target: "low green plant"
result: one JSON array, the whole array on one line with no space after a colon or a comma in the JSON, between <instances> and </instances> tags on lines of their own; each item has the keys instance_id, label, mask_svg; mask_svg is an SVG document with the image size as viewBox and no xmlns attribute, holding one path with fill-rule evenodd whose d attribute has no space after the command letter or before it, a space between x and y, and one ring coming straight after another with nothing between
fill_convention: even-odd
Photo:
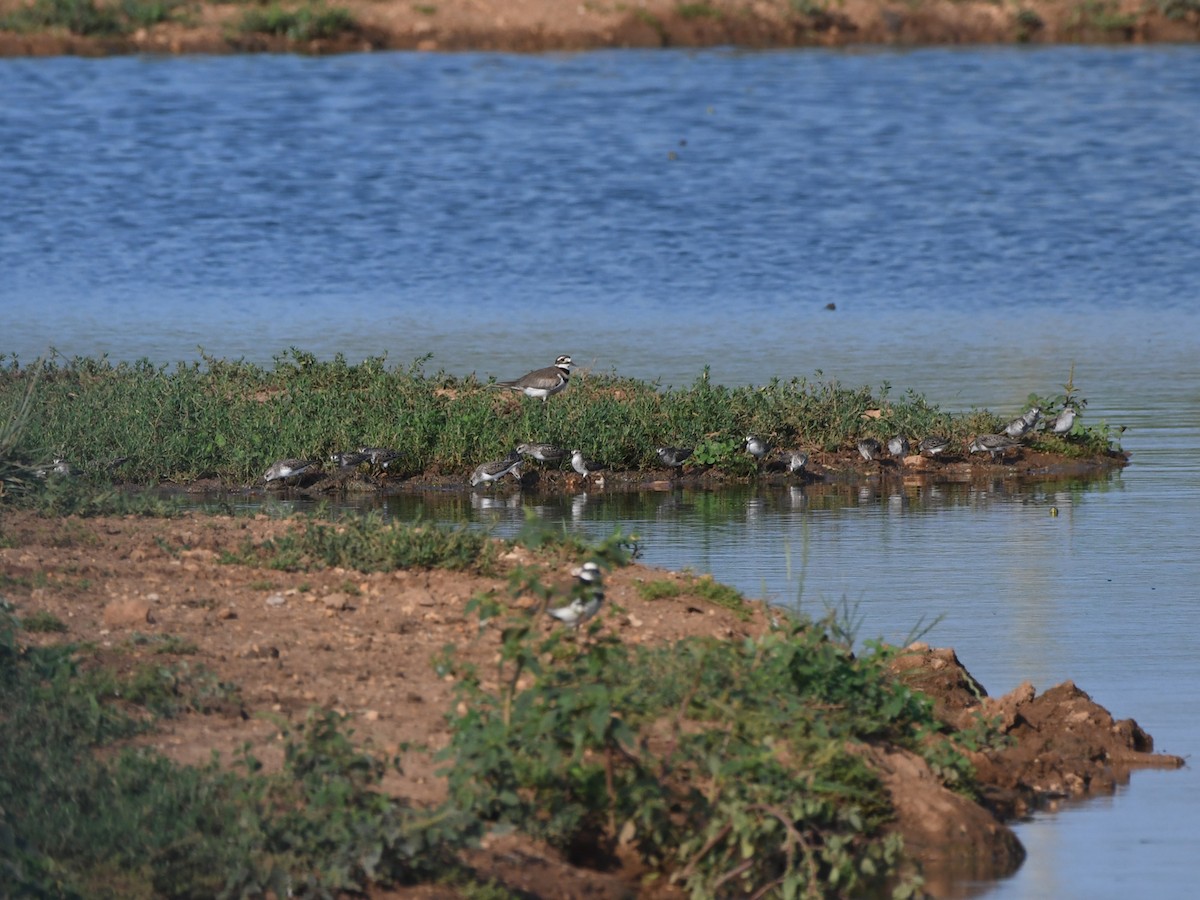
<instances>
[{"instance_id":1,"label":"low green plant","mask_svg":"<svg viewBox=\"0 0 1200 900\"><path fill-rule=\"evenodd\" d=\"M681 18L688 20L705 18L720 19L723 15L719 8L701 0L701 2L684 2L677 5L676 9Z\"/></svg>"},{"instance_id":2,"label":"low green plant","mask_svg":"<svg viewBox=\"0 0 1200 900\"><path fill-rule=\"evenodd\" d=\"M351 12L344 7L326 7L321 3L310 3L291 10L275 3L263 8L253 8L246 10L236 27L241 33L258 33L282 36L299 43L331 38L358 30L358 24Z\"/></svg>"},{"instance_id":3,"label":"low green plant","mask_svg":"<svg viewBox=\"0 0 1200 900\"><path fill-rule=\"evenodd\" d=\"M1095 30L1103 32L1128 32L1137 22L1138 14L1133 12L1122 12L1118 0L1081 0L1072 9L1067 18L1067 28L1076 31Z\"/></svg>"},{"instance_id":4,"label":"low green plant","mask_svg":"<svg viewBox=\"0 0 1200 900\"><path fill-rule=\"evenodd\" d=\"M54 614L44 610L38 610L22 619L21 625L26 631L38 633L64 633L68 631L68 626Z\"/></svg>"},{"instance_id":5,"label":"low green plant","mask_svg":"<svg viewBox=\"0 0 1200 900\"><path fill-rule=\"evenodd\" d=\"M648 582L642 582L636 585L636 589L639 595L643 600L652 601L677 597L682 591L680 585L670 579L656 579Z\"/></svg>"},{"instance_id":6,"label":"low green plant","mask_svg":"<svg viewBox=\"0 0 1200 900\"><path fill-rule=\"evenodd\" d=\"M1153 3L1146 4L1155 9L1165 17L1174 21L1193 20L1200 19L1200 0L1153 0Z\"/></svg>"},{"instance_id":7,"label":"low green plant","mask_svg":"<svg viewBox=\"0 0 1200 900\"><path fill-rule=\"evenodd\" d=\"M283 769L269 774L245 746L231 769L215 760L200 767L180 766L149 750L97 751L147 728L148 714L205 708L203 690L195 695L197 669L146 666L128 678L96 665L77 646L31 647L19 643L20 624L6 605L0 608L0 703L5 723L0 732L0 881L13 896L102 897L331 896L416 880L432 880L456 869L455 853L478 835L478 822L448 806L427 811L411 807L378 791L380 779L396 763L356 744L344 718L332 712L312 712L302 723L282 726Z\"/></svg>"},{"instance_id":8,"label":"low green plant","mask_svg":"<svg viewBox=\"0 0 1200 900\"><path fill-rule=\"evenodd\" d=\"M497 554L497 546L486 534L464 527L454 528L430 524L411 524L385 521L379 512L363 516L349 516L333 522L323 522L314 518L277 537L257 544L247 540L238 551L224 551L219 558L221 563L263 566L288 571L306 571L323 568L342 567L364 572L387 571L403 568L434 568L491 570Z\"/></svg>"},{"instance_id":9,"label":"low green plant","mask_svg":"<svg viewBox=\"0 0 1200 900\"><path fill-rule=\"evenodd\" d=\"M691 895L856 896L896 884L902 857L901 841L886 828L892 814L887 793L858 748L887 742L923 755L958 788L971 768L944 736L929 699L892 678L887 670L893 651L875 642L858 655L834 638L833 622L791 622L761 637L735 641L692 638L664 648L628 647L594 620L577 639L562 628L543 627L539 611L563 599L527 569L513 574L509 595L535 598L533 611L515 610L501 598L481 595L469 607L479 616L481 633L499 633L501 646L495 673L484 673L447 648L439 663L442 673L454 673L459 703L450 718L453 737L443 757L453 802L491 822L507 824L581 856L602 858L624 841ZM908 880L899 890L915 891L919 883Z\"/></svg>"},{"instance_id":10,"label":"low green plant","mask_svg":"<svg viewBox=\"0 0 1200 900\"><path fill-rule=\"evenodd\" d=\"M172 19L178 9L184 5L183 0L122 0L114 4L98 4L91 0L35 0L32 5L22 7L0 18L0 30L9 30L26 33L55 29L63 29L77 35L92 37L121 37L139 28L145 28Z\"/></svg>"}]
</instances>

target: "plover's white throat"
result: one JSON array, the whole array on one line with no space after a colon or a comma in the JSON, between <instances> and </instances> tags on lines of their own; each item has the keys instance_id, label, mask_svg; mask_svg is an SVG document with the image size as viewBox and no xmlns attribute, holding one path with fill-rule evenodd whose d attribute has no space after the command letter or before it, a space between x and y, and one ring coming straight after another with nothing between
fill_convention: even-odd
<instances>
[{"instance_id":1,"label":"plover's white throat","mask_svg":"<svg viewBox=\"0 0 1200 900\"><path fill-rule=\"evenodd\" d=\"M528 396L546 401L548 397L563 390L568 384L570 371L573 365L571 357L567 355L560 355L551 366L535 370L515 380L494 382L494 386L506 388L521 392Z\"/></svg>"},{"instance_id":2,"label":"plover's white throat","mask_svg":"<svg viewBox=\"0 0 1200 900\"><path fill-rule=\"evenodd\" d=\"M656 449L656 453L661 462L668 467L675 468L682 467L683 463L694 453L693 448L665 447L660 447Z\"/></svg>"},{"instance_id":3,"label":"plover's white throat","mask_svg":"<svg viewBox=\"0 0 1200 900\"><path fill-rule=\"evenodd\" d=\"M272 464L263 475L264 482L269 483L273 481L298 478L303 475L312 473L319 464L313 460L287 459Z\"/></svg>"},{"instance_id":4,"label":"plover's white throat","mask_svg":"<svg viewBox=\"0 0 1200 900\"><path fill-rule=\"evenodd\" d=\"M857 446L858 451L864 460L869 461L875 460L880 454L882 450L880 442L873 438L868 437L858 441Z\"/></svg>"},{"instance_id":5,"label":"plover's white throat","mask_svg":"<svg viewBox=\"0 0 1200 900\"><path fill-rule=\"evenodd\" d=\"M988 452L993 460L998 455L1002 455L1006 450L1020 446L1020 441L1005 434L981 434L974 439L969 447L970 453Z\"/></svg>"},{"instance_id":6,"label":"plover's white throat","mask_svg":"<svg viewBox=\"0 0 1200 900\"><path fill-rule=\"evenodd\" d=\"M757 460L761 460L770 450L770 445L766 440L750 434L746 439L745 444L745 450Z\"/></svg>"},{"instance_id":7,"label":"plover's white throat","mask_svg":"<svg viewBox=\"0 0 1200 900\"><path fill-rule=\"evenodd\" d=\"M558 462L566 455L566 450L547 443L522 443L516 448L518 453L523 456L528 456L543 462Z\"/></svg>"},{"instance_id":8,"label":"plover's white throat","mask_svg":"<svg viewBox=\"0 0 1200 900\"><path fill-rule=\"evenodd\" d=\"M1051 432L1055 434L1065 434L1071 431L1077 414L1076 409L1072 406L1066 406L1049 424Z\"/></svg>"},{"instance_id":9,"label":"plover's white throat","mask_svg":"<svg viewBox=\"0 0 1200 900\"><path fill-rule=\"evenodd\" d=\"M514 449L509 455L502 459L486 462L478 466L474 471L470 479L470 483L473 488L482 483L497 481L510 473L519 478L519 468L522 458Z\"/></svg>"}]
</instances>

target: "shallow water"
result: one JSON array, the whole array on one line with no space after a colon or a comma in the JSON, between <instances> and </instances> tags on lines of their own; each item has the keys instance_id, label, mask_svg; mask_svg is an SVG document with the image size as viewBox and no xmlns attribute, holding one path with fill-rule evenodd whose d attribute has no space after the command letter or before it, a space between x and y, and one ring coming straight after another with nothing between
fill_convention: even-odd
<instances>
[{"instance_id":1,"label":"shallow water","mask_svg":"<svg viewBox=\"0 0 1200 900\"><path fill-rule=\"evenodd\" d=\"M1030 392L1056 393L1071 372L1088 403L1084 421L1124 425L1130 467L1098 481L895 490L892 485L544 498L451 491L389 501L389 515L476 520L501 532L518 526L524 507L603 536L617 526L641 534L649 563L709 572L753 595L818 611L844 600L861 618L860 635L900 639L941 616L927 640L952 647L994 695L1030 679L1040 690L1070 677L1119 717L1135 716L1164 751L1191 755L1200 744L1200 570L1195 549L1200 523L1200 257L1194 236L1200 232L1200 48L963 50L767 53L606 53L554 56L384 54L326 59L282 57L0 60L0 352L85 354L170 363L207 353L265 363L291 345L324 357L386 354L397 365L432 352L427 368L511 378L567 352L590 369L685 385L705 368L727 385L822 373L846 383L915 389L946 409L1016 412ZM1041 815L1018 828L1030 858L1013 879L979 889L987 897L1191 897L1200 827L1200 778L1191 770L1140 773L1116 796Z\"/></svg>"}]
</instances>

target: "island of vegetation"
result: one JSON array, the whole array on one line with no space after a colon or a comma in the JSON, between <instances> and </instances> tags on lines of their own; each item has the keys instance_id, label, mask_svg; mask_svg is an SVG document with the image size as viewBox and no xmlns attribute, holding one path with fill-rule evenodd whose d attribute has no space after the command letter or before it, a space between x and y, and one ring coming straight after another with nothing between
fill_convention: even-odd
<instances>
[{"instance_id":1,"label":"island of vegetation","mask_svg":"<svg viewBox=\"0 0 1200 900\"><path fill-rule=\"evenodd\" d=\"M281 51L323 53L386 50L539 52L589 49L733 46L753 48L868 45L1003 44L1193 42L1200 36L1200 0L801 0L589 0L568 3L561 0L429 0L263 0L254 3L165 0L0 0L0 55L27 55Z\"/></svg>"},{"instance_id":2,"label":"island of vegetation","mask_svg":"<svg viewBox=\"0 0 1200 900\"><path fill-rule=\"evenodd\" d=\"M644 568L632 534L591 543L533 518L513 541L498 541L477 530L392 521L374 515L277 517L187 510L151 487L208 479L243 491L277 455L315 455L362 442L394 446L396 468L361 477L372 484L464 480L473 463L533 434L560 441L587 433L631 484L651 479L970 477L974 467L1037 478L1058 465L1123 465L1112 427L1080 417L1063 434L1037 432L1010 460L940 462L915 477L855 456L858 439L938 431L961 450L970 434L1000 429L1006 417L979 410L950 416L920 398L799 380L727 390L701 375L691 387L671 391L617 376L580 373L549 403L491 390L481 381L368 360L355 366L291 351L269 368L213 359L170 367L86 359L3 365L0 388L0 880L19 895L72 897L311 896L439 897L938 896L965 879L996 878L1016 869L1025 852L1004 822L1065 797L1112 790L1134 766L1176 766L1132 720L1117 722L1073 683L990 698L950 651L862 640L849 609L790 615L697 574ZM744 450L745 433L809 450L817 472L768 472ZM692 476L664 469L653 448L668 435L693 444L701 471ZM592 562L588 620L545 615L580 598L581 565ZM1069 379L1061 392L1029 400L1048 409L1086 405Z\"/></svg>"}]
</instances>

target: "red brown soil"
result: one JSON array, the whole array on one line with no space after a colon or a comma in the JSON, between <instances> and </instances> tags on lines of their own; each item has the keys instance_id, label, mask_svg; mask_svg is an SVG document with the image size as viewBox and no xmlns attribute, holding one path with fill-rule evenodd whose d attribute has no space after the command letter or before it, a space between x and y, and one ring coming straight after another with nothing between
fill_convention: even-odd
<instances>
[{"instance_id":1,"label":"red brown soil","mask_svg":"<svg viewBox=\"0 0 1200 900\"><path fill-rule=\"evenodd\" d=\"M409 570L370 574L338 569L296 573L218 563L220 553L275 536L291 525L278 519L193 516L164 520L129 517L45 519L28 513L6 512L0 523L0 583L21 617L44 610L68 625L67 634L23 633L28 641L92 641L107 661L129 667L180 660L210 668L221 680L241 686L238 698L218 712L169 720L148 742L181 763L205 763L216 749L227 761L246 740L271 765L275 729L260 713L298 722L312 706L342 711L355 721L356 737L391 755L406 741L441 749L450 738L444 714L453 701L452 684L435 673L431 660L448 642L485 668L496 657L496 634L479 632L464 606L477 592L494 589L504 597L505 577L443 571ZM1180 766L1179 758L1152 754L1152 740L1131 720L1118 722L1069 682L1038 695L1028 684L1001 699L988 698L951 652L917 645L895 663L898 676L932 696L946 722L963 726L975 711L1000 717L1015 746L974 756L985 802L979 805L943 788L920 757L891 747L867 750L893 796L906 845L925 872L931 894L946 893L955 879L999 877L1019 866L1024 851L1003 821L1054 798L1113 790L1133 766ZM762 633L767 626L764 608L751 604L748 619L691 595L645 602L635 590L641 580L671 578L687 585L685 577L636 565L612 573L605 582L610 603L602 624L627 642L657 644L695 635L735 638ZM468 857L480 873L530 897L675 896L671 888L643 888L636 866L603 873L571 865L553 851L515 835L488 844ZM418 803L437 802L445 790L428 755L407 753L403 776L390 775L383 788ZM195 652L182 657L156 653L164 644L143 637L169 635L195 646ZM448 887L423 887L404 892L403 896L456 896ZM501 560L502 570L529 557L520 547Z\"/></svg>"},{"instance_id":2,"label":"red brown soil","mask_svg":"<svg viewBox=\"0 0 1200 900\"><path fill-rule=\"evenodd\" d=\"M58 31L29 35L0 31L0 55L102 55L137 52L178 53L219 53L256 51L351 52L390 49L432 51L482 50L528 52L622 48L735 46L753 48L814 46L1051 43L1132 43L1196 41L1200 36L1200 15L1193 9L1173 20L1141 0L1112 0L1111 4L1076 0L1032 0L1004 5L984 0L829 0L706 0L690 3L673 0L580 0L429 0L331 0L326 6L347 8L357 24L356 30L333 39L295 42L280 36L242 34L236 26L246 11L244 5L202 3L191 9L186 22L161 24L122 38L85 38ZM30 4L34 0L0 0L0 14Z\"/></svg>"}]
</instances>

